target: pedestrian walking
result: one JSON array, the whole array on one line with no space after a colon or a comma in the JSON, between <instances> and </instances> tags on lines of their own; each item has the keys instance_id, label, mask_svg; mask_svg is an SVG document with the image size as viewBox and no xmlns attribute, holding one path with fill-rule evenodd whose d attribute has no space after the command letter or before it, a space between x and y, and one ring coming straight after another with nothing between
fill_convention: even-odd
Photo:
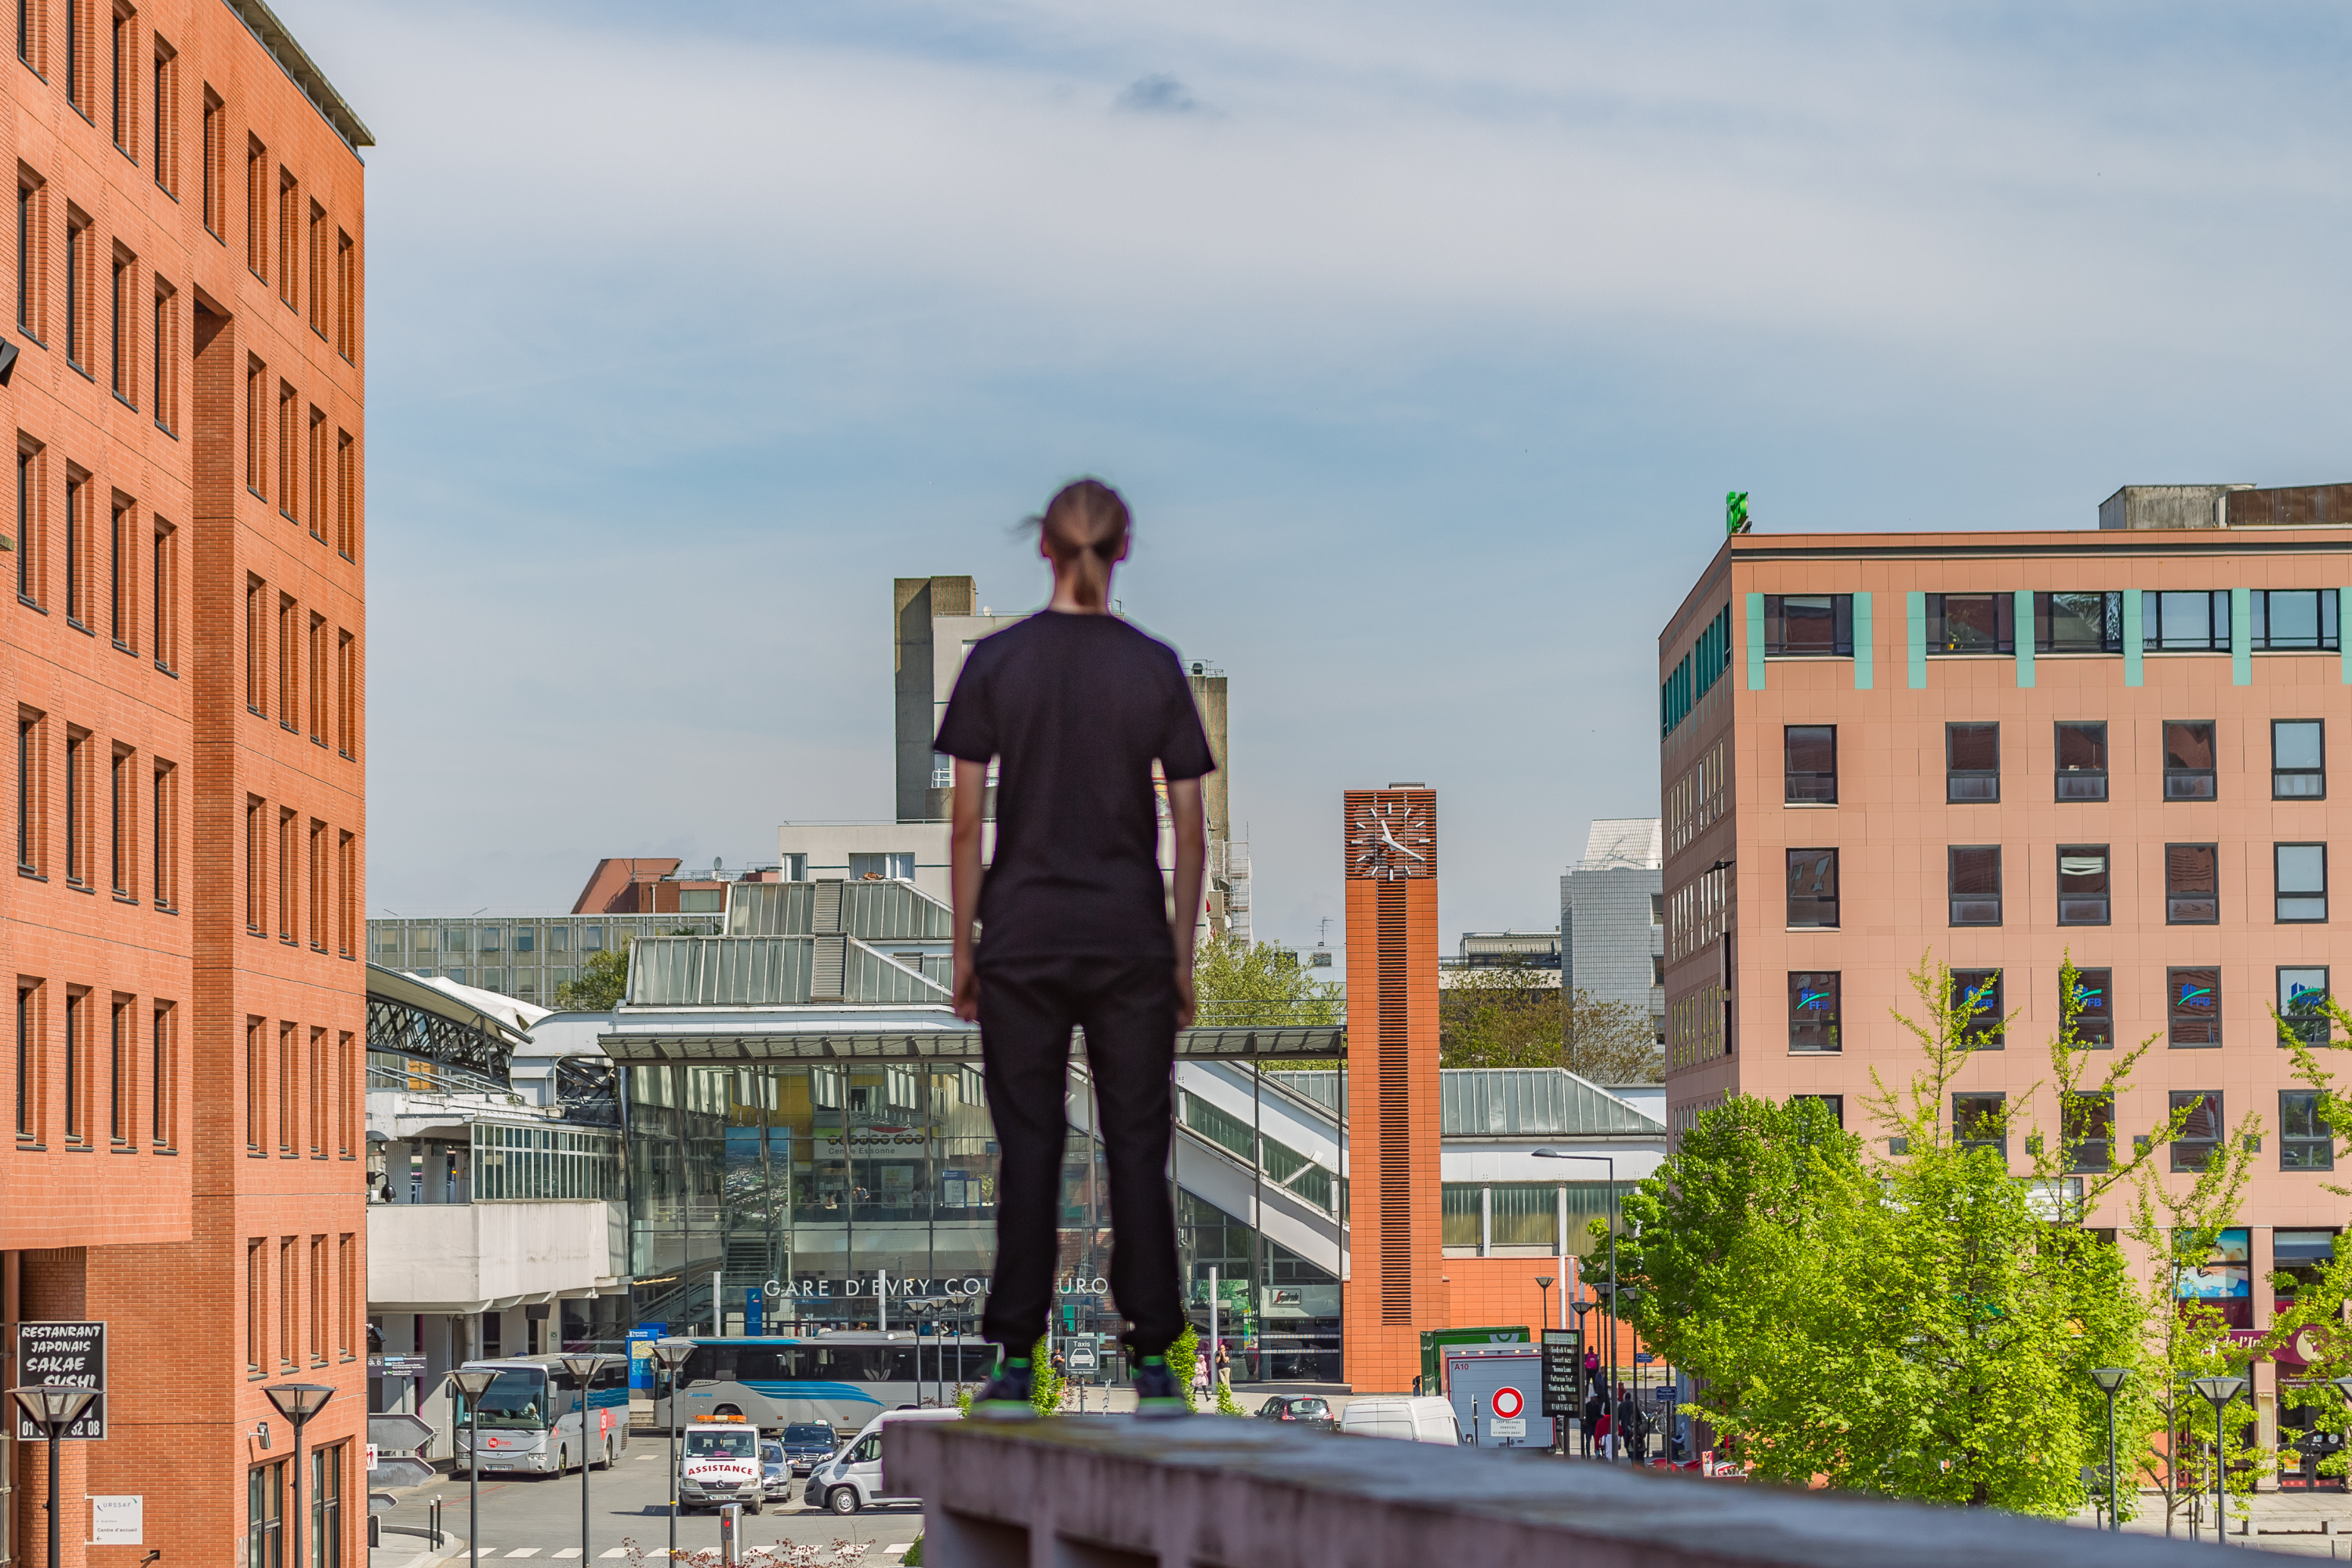
<instances>
[{"instance_id":1,"label":"pedestrian walking","mask_svg":"<svg viewBox=\"0 0 2352 1568\"><path fill-rule=\"evenodd\" d=\"M1597 1441L1600 1450L1600 1456L1605 1462L1613 1459L1612 1449L1612 1432L1611 1416L1605 1407L1598 1418Z\"/></svg>"},{"instance_id":2,"label":"pedestrian walking","mask_svg":"<svg viewBox=\"0 0 2352 1568\"><path fill-rule=\"evenodd\" d=\"M1220 1384L1227 1387L1231 1386L1232 1359L1229 1349L1220 1341L1216 1351L1215 1363L1216 1379Z\"/></svg>"},{"instance_id":3,"label":"pedestrian walking","mask_svg":"<svg viewBox=\"0 0 2352 1568\"><path fill-rule=\"evenodd\" d=\"M1639 1440L1639 1410L1626 1384L1620 1383L1617 1386L1617 1398L1612 1429L1620 1437L1619 1449L1623 1452L1625 1445ZM1637 1451L1633 1457L1640 1458Z\"/></svg>"},{"instance_id":4,"label":"pedestrian walking","mask_svg":"<svg viewBox=\"0 0 2352 1568\"><path fill-rule=\"evenodd\" d=\"M1591 1458L1595 1450L1595 1441L1605 1410L1605 1404L1598 1391L1589 1393L1584 1405L1580 1427L1580 1451L1581 1457Z\"/></svg>"},{"instance_id":5,"label":"pedestrian walking","mask_svg":"<svg viewBox=\"0 0 2352 1568\"><path fill-rule=\"evenodd\" d=\"M982 1328L1001 1359L971 1412L982 1420L1031 1418L1032 1348L1045 1333L1055 1276L1072 1027L1085 1028L1108 1170L1114 1242L1108 1277L1134 1365L1139 1415L1176 1416L1192 1410L1164 1357L1183 1328L1173 1215L1166 1182L1175 1032L1192 1022L1194 931L1202 904L1204 837L1201 779L1214 767L1189 684L1175 653L1111 613L1111 572L1128 555L1130 512L1110 487L1088 479L1062 489L1035 521L1054 586L1046 609L974 643L955 685L934 749L954 760L950 836L954 1011L981 1026L986 1092L1000 1151L996 1263ZM1172 906L1158 864L1158 764L1175 842ZM992 859L982 867L983 804L993 794L996 832Z\"/></svg>"}]
</instances>

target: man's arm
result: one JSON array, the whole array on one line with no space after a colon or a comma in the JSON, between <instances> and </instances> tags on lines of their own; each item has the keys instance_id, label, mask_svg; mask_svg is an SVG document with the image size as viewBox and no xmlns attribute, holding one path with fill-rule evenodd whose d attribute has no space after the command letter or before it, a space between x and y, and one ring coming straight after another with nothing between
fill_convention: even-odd
<instances>
[{"instance_id":1,"label":"man's arm","mask_svg":"<svg viewBox=\"0 0 2352 1568\"><path fill-rule=\"evenodd\" d=\"M1175 974L1179 993L1178 1028L1192 1026L1196 1010L1193 977L1196 928L1201 914L1204 875L1205 836L1201 781L1194 778L1169 781L1168 793L1175 839L1171 931L1175 950Z\"/></svg>"},{"instance_id":2,"label":"man's arm","mask_svg":"<svg viewBox=\"0 0 2352 1568\"><path fill-rule=\"evenodd\" d=\"M968 1021L977 1021L978 994L972 935L984 873L982 858L983 816L988 764L958 758L954 764L954 786L951 799L950 871L953 931L953 1005L956 1016Z\"/></svg>"}]
</instances>

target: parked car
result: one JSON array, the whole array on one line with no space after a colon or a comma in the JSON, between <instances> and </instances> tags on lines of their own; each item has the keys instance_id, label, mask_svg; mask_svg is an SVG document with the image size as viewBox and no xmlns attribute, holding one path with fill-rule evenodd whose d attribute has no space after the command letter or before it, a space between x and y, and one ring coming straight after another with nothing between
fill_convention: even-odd
<instances>
[{"instance_id":1,"label":"parked car","mask_svg":"<svg viewBox=\"0 0 2352 1568\"><path fill-rule=\"evenodd\" d=\"M1328 1401L1322 1397L1274 1395L1268 1397L1254 1414L1258 1418L1302 1424L1327 1429L1334 1426L1334 1419Z\"/></svg>"},{"instance_id":2,"label":"parked car","mask_svg":"<svg viewBox=\"0 0 2352 1568\"><path fill-rule=\"evenodd\" d=\"M763 1438L760 1445L762 1477L763 1501L790 1501L793 1489L794 1471L787 1450L780 1441Z\"/></svg>"},{"instance_id":3,"label":"parked car","mask_svg":"<svg viewBox=\"0 0 2352 1568\"><path fill-rule=\"evenodd\" d=\"M851 1514L868 1505L920 1501L913 1496L892 1490L885 1479L882 1461L882 1428L890 1422L963 1418L958 1408L901 1408L878 1414L840 1452L813 1469L803 1494L805 1503L823 1507L836 1514Z\"/></svg>"},{"instance_id":4,"label":"parked car","mask_svg":"<svg viewBox=\"0 0 2352 1568\"><path fill-rule=\"evenodd\" d=\"M1459 1447L1465 1439L1458 1420L1448 1400L1436 1396L1362 1398L1351 1400L1340 1413L1336 1429L1344 1433Z\"/></svg>"},{"instance_id":5,"label":"parked car","mask_svg":"<svg viewBox=\"0 0 2352 1568\"><path fill-rule=\"evenodd\" d=\"M831 1458L841 1445L833 1427L824 1423L793 1423L784 1426L781 1435L782 1446L795 1475L804 1475Z\"/></svg>"}]
</instances>

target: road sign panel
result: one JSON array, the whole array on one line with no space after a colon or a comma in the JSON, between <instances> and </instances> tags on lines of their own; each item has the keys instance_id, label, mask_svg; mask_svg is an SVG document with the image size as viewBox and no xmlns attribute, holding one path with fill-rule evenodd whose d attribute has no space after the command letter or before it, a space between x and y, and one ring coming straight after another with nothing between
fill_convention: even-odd
<instances>
[{"instance_id":1,"label":"road sign panel","mask_svg":"<svg viewBox=\"0 0 2352 1568\"><path fill-rule=\"evenodd\" d=\"M101 1321L29 1321L17 1324L16 1386L60 1384L100 1391L83 1415L63 1430L65 1439L102 1440L106 1438L106 1324ZM30 1442L44 1439L45 1432L19 1409L16 1430L19 1441Z\"/></svg>"},{"instance_id":2,"label":"road sign panel","mask_svg":"<svg viewBox=\"0 0 2352 1568\"><path fill-rule=\"evenodd\" d=\"M1521 1416L1524 1409L1524 1400L1518 1389L1507 1385L1496 1388L1493 1396L1492 1408L1495 1416L1504 1420Z\"/></svg>"}]
</instances>

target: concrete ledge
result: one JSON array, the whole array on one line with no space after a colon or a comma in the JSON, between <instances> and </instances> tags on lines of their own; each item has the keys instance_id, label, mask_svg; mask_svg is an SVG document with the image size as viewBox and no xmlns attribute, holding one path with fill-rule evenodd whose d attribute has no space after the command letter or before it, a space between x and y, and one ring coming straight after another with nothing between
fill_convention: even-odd
<instances>
[{"instance_id":1,"label":"concrete ledge","mask_svg":"<svg viewBox=\"0 0 2352 1568\"><path fill-rule=\"evenodd\" d=\"M2212 1549L2133 1534L2117 1536L1992 1511L1941 1509L1801 1492L1519 1455L1303 1431L1270 1422L1209 1417L1160 1424L1117 1417L1064 1417L1015 1427L965 1422L887 1423L883 1433L889 1489L924 1499L926 1568L1444 1568L1473 1564L1563 1565L1573 1568L2003 1568L2065 1564L2094 1568L2189 1568Z\"/></svg>"}]
</instances>

